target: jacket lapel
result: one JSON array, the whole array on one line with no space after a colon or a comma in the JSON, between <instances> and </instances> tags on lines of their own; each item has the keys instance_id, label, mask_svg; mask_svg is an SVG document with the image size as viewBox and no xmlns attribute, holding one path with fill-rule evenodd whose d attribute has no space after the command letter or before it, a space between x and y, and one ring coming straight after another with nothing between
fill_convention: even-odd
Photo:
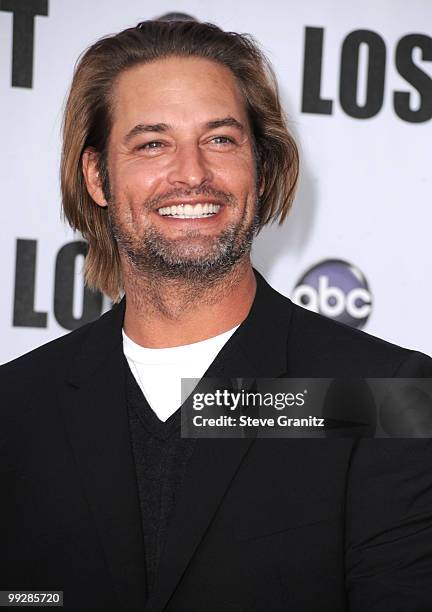
<instances>
[{"instance_id":1,"label":"jacket lapel","mask_svg":"<svg viewBox=\"0 0 432 612\"><path fill-rule=\"evenodd\" d=\"M241 439L198 439L187 469L170 523L164 550L160 561L157 580L145 612L160 612L166 606L215 514L225 492L240 466L245 455L253 443L253 438ZM206 373L205 377L237 378L277 377L287 373L287 339L292 304L279 296L256 271L257 291L253 305L247 318L224 347Z\"/></svg>"},{"instance_id":2,"label":"jacket lapel","mask_svg":"<svg viewBox=\"0 0 432 612\"><path fill-rule=\"evenodd\" d=\"M89 329L80 354L76 358L69 377L66 391L60 396L65 425L82 483L115 587L123 610L143 611L145 603L145 565L141 521L134 464L129 438L128 422L124 394L124 368L122 360L121 330L125 304L121 304L108 313Z\"/></svg>"}]
</instances>

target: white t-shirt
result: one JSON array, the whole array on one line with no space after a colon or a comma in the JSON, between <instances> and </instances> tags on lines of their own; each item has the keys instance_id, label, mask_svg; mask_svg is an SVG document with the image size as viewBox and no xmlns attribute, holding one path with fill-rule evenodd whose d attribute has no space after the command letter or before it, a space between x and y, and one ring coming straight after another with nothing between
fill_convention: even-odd
<instances>
[{"instance_id":1,"label":"white t-shirt","mask_svg":"<svg viewBox=\"0 0 432 612\"><path fill-rule=\"evenodd\" d=\"M133 341L123 332L123 351L135 378L150 406L161 421L165 422L181 406L181 378L193 378L200 379L223 347L239 326L237 326L221 334L196 343L168 348L149 348L143 347Z\"/></svg>"}]
</instances>

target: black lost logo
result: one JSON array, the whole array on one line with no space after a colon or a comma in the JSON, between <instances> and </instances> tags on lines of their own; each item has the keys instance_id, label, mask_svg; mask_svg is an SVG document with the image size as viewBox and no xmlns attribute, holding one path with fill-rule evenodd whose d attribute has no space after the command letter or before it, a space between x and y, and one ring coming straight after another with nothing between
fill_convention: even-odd
<instances>
[{"instance_id":1,"label":"black lost logo","mask_svg":"<svg viewBox=\"0 0 432 612\"><path fill-rule=\"evenodd\" d=\"M387 61L388 50L382 37L374 31L364 29L351 32L343 40L340 53L339 80L339 91L334 94L338 95L341 108L349 116L358 119L368 119L377 115L383 106L386 75L390 61L393 62L397 73L413 88L418 92L420 103L414 102L412 92L405 90L393 91L393 108L397 116L406 122L419 123L432 119L432 65L427 66L426 62L432 62L432 37L422 34L416 33L404 35L396 44L391 60ZM303 113L329 115L333 113L333 100L322 96L321 89L322 70L325 60L323 50L324 28L305 27L304 65L301 109ZM362 87L365 92L364 100L359 101L359 75L361 49L365 50L367 57L367 68Z\"/></svg>"},{"instance_id":2,"label":"black lost logo","mask_svg":"<svg viewBox=\"0 0 432 612\"><path fill-rule=\"evenodd\" d=\"M334 259L329 259L320 262L309 269L298 281L293 291L292 298L295 303L308 309L353 327L360 328L365 325L372 311L372 296L365 276L359 269L346 261Z\"/></svg>"},{"instance_id":3,"label":"black lost logo","mask_svg":"<svg viewBox=\"0 0 432 612\"><path fill-rule=\"evenodd\" d=\"M34 43L35 17L40 16L48 16L48 0L0 0L0 11L12 13L12 74L11 83L12 87L32 88L33 81Z\"/></svg>"},{"instance_id":4,"label":"black lost logo","mask_svg":"<svg viewBox=\"0 0 432 612\"><path fill-rule=\"evenodd\" d=\"M87 251L87 243L83 241L73 241L62 246L55 257L55 271L53 311L56 320L64 329L73 330L97 318L101 315L103 307L103 297L101 293L92 291L83 285L81 311L79 316L74 315L75 267L77 257L85 256ZM37 240L17 239L13 316L13 326L43 328L47 327L48 313L35 310L35 285L37 261Z\"/></svg>"}]
</instances>

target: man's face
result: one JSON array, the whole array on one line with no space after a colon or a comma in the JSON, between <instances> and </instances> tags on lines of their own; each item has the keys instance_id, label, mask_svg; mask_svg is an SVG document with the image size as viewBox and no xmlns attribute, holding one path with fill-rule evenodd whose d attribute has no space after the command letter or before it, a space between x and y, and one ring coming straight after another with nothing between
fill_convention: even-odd
<instances>
[{"instance_id":1,"label":"man's face","mask_svg":"<svg viewBox=\"0 0 432 612\"><path fill-rule=\"evenodd\" d=\"M248 253L257 224L257 194L255 161L251 134L243 99L231 71L221 65L205 59L173 57L133 67L120 75L113 89L113 121L108 148L108 166L110 189L108 208L110 221L121 251L138 271L152 271L168 277L188 277L202 280L221 277Z\"/></svg>"}]
</instances>

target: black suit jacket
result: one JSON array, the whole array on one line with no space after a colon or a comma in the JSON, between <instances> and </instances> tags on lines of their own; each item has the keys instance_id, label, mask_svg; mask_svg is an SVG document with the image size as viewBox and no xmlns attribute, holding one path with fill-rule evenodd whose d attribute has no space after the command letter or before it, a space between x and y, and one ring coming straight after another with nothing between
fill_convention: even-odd
<instances>
[{"instance_id":1,"label":"black suit jacket","mask_svg":"<svg viewBox=\"0 0 432 612\"><path fill-rule=\"evenodd\" d=\"M170 524L156 584L145 608L143 543L137 487L125 408L121 327L124 314L124 302L97 320L2 367L0 440L1 464L0 588L64 590L64 610L80 612L152 612L273 611L430 612L432 608L432 449L428 440L392 440L206 439L197 441ZM257 294L249 315L207 371L208 376L248 377L432 376L432 362L426 355L402 349L299 308L277 293L258 275Z\"/></svg>"}]
</instances>

